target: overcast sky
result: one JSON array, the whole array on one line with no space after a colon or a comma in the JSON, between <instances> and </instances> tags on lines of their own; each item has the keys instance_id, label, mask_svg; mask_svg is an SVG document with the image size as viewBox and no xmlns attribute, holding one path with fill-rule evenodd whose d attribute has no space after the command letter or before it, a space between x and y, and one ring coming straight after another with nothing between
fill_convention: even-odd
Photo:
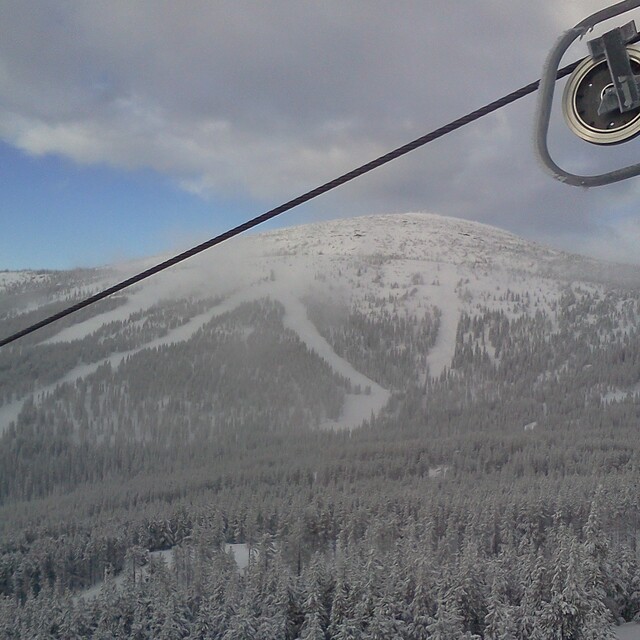
<instances>
[{"instance_id":1,"label":"overcast sky","mask_svg":"<svg viewBox=\"0 0 640 640\"><path fill-rule=\"evenodd\" d=\"M3 0L0 17L0 268L80 266L176 250L210 237L539 77L548 51L562 31L608 3L597 0L493 0L454 2L447 0L316 0L165 2L43 2ZM639 179L586 191L552 181L538 166L531 144L536 98L531 96L278 219L280 227L315 220L383 212L428 211L482 221L549 244L612 259L640 262ZM586 173L638 161L638 140L609 151L573 140L555 111L551 147L561 164ZM587 53L583 42L567 53L567 63ZM623 17L640 21L637 11Z\"/></svg>"}]
</instances>

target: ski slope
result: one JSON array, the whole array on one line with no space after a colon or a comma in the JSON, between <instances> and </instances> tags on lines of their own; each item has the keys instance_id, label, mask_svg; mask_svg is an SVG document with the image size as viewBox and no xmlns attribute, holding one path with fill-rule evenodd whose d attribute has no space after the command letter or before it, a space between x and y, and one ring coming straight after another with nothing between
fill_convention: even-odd
<instances>
[{"instance_id":1,"label":"ski slope","mask_svg":"<svg viewBox=\"0 0 640 640\"><path fill-rule=\"evenodd\" d=\"M441 319L434 347L426 355L430 375L437 378L451 363L455 351L458 322L462 313L475 314L480 308L501 311L511 318L543 311L553 319L553 310L571 273L587 279L590 273L604 273L601 263L549 249L487 225L429 214L411 213L336 220L234 239L150 279L127 292L127 303L60 331L46 342L59 344L90 336L108 322L125 321L133 314L168 301L190 296L195 299L222 298L223 303L193 318L159 338L130 351L112 354L109 358L77 367L52 385L36 390L35 399L53 391L56 385L86 377L107 361L116 369L124 359L142 350L186 341L212 318L251 300L267 297L280 301L285 309L285 325L296 332L303 342L355 386L371 389L369 394L348 395L339 420L322 425L328 428L354 428L384 407L391 394L337 355L307 316L304 301L317 293L322 299L339 302L343 308L375 313L374 304L393 314L411 314L420 317L437 309ZM23 399L0 407L0 431L16 418L23 404ZM150 264L148 260L111 268L109 272L123 278ZM0 286L40 277L28 272L3 272ZM515 308L512 298L526 293L532 295L529 308ZM418 380L424 382L425 371L415 373ZM592 283L586 286L596 289L601 285Z\"/></svg>"},{"instance_id":2,"label":"ski slope","mask_svg":"<svg viewBox=\"0 0 640 640\"><path fill-rule=\"evenodd\" d=\"M614 628L616 640L640 640L640 624L632 622Z\"/></svg>"},{"instance_id":3,"label":"ski slope","mask_svg":"<svg viewBox=\"0 0 640 640\"><path fill-rule=\"evenodd\" d=\"M327 363L336 373L348 379L354 387L358 386L367 393L346 395L342 414L338 420L328 420L320 428L337 429L352 429L359 426L373 415L377 415L389 400L390 392L353 368L351 364L337 355L333 349L309 320L304 306L291 292L289 287L269 282L251 287L235 293L210 310L198 315L159 338L153 340L135 349L113 354L105 359L76 367L55 383L41 388L32 395L37 403L56 389L59 384L73 383L92 374L100 367L108 363L115 370L129 357L145 349L152 349L189 340L195 333L214 318L234 310L241 304L267 297L282 303L285 310L283 321L285 326L295 332L303 343ZM117 319L126 320L129 316L120 308L76 325L57 334L52 341L60 342L83 338L96 331L103 324ZM0 407L0 434L16 419L27 398ZM126 306L131 314L141 310L141 296L136 296L135 301Z\"/></svg>"}]
</instances>

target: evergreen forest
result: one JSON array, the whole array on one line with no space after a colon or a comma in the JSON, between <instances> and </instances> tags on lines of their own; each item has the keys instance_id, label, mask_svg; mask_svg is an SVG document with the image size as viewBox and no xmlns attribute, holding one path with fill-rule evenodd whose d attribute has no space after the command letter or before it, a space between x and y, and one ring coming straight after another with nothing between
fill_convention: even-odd
<instances>
[{"instance_id":1,"label":"evergreen forest","mask_svg":"<svg viewBox=\"0 0 640 640\"><path fill-rule=\"evenodd\" d=\"M447 319L436 306L403 307L431 275L417 275L402 289L370 290L360 302L332 303L310 294L305 301L308 317L336 354L390 393L390 402L356 429L324 429L326 420L339 420L346 401L372 392L339 373L287 325L287 310L276 297L264 296L214 316L180 343L162 340L219 304L222 298L189 296L158 301L149 308L100 325L87 336L63 342L50 341L61 326L0 350L0 411L20 407L0 435L0 638L295 640L603 640L614 637L614 625L640 618L640 289L627 284L558 281L558 295L546 300L535 290L495 288L496 304L474 294L458 317L451 365L434 375L428 358ZM77 292L53 303L33 283L8 289L0 312L4 329L26 324L77 298ZM61 324L65 328L128 304L124 294ZM229 550L231 543L248 548L248 565L240 567ZM66 275L66 291L92 280L87 272ZM19 315L11 309L25 298L40 302ZM463 301L469 286L461 280L454 291ZM85 365L86 375L68 377Z\"/></svg>"}]
</instances>

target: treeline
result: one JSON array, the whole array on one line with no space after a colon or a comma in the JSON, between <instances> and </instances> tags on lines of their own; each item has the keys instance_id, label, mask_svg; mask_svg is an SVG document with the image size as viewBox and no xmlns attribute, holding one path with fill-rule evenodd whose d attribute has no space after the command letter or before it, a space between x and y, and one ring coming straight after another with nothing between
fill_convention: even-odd
<instances>
[{"instance_id":1,"label":"treeline","mask_svg":"<svg viewBox=\"0 0 640 640\"><path fill-rule=\"evenodd\" d=\"M28 399L15 423L0 436L0 500L27 500L70 489L86 482L97 482L113 476L132 476L144 471L190 466L194 455L202 462L201 451L215 452L240 440L255 441L261 434L317 427L323 420L339 418L345 393L351 390L349 381L335 374L329 366L303 344L295 333L282 327L282 306L265 301L247 304L213 320L186 342L141 351L128 357L115 371L108 363L78 382L63 384L38 404Z\"/></svg>"},{"instance_id":2,"label":"treeline","mask_svg":"<svg viewBox=\"0 0 640 640\"><path fill-rule=\"evenodd\" d=\"M386 503L359 509L353 497L334 502L316 498L303 510L290 509L285 517L260 520L262 508L255 504L253 529L241 532L254 551L248 570L240 573L222 544L239 532L227 513L210 508L185 519L182 541L175 546L171 568L148 556L145 537L132 538L132 546L120 550L115 568L123 568L124 582L117 587L111 565L97 599L76 598L67 588L72 571L58 577L41 573L41 583L31 590L17 589L0 603L0 630L6 638L32 637L38 632L54 638L285 638L375 638L452 640L461 638L568 639L610 639L612 623L632 618L640 608L640 577L636 549L625 541L608 536L607 517L616 510L610 501L618 497L600 488L567 511L542 495L538 496L540 511L488 493L482 511L433 497L424 505L417 493L379 492ZM24 577L23 569L13 574Z\"/></svg>"},{"instance_id":3,"label":"treeline","mask_svg":"<svg viewBox=\"0 0 640 640\"><path fill-rule=\"evenodd\" d=\"M63 385L41 402L27 402L16 424L0 437L0 579L2 632L9 637L60 637L381 638L607 638L610 622L632 619L640 611L639 406L634 390L640 381L639 303L635 292L568 287L555 305L530 312L536 297L505 292L511 310L500 312L480 306L460 318L452 367L436 380L420 378L440 320L437 314L396 316L386 300L370 299L371 313L355 308L333 318L313 308L310 315L336 350L371 378L396 390L386 410L349 434L316 430L324 419L339 416L349 384L282 325L283 307L264 299L214 319L182 344L139 351L115 370L106 365L73 384ZM248 571L240 575L222 549L232 541L260 549ZM121 588L109 577L99 599L90 603L76 598L76 591L122 571L127 578ZM146 557L147 551L175 548L175 563L169 569ZM124 325L105 328L105 336L129 335ZM160 331L167 318L160 315L150 331Z\"/></svg>"}]
</instances>

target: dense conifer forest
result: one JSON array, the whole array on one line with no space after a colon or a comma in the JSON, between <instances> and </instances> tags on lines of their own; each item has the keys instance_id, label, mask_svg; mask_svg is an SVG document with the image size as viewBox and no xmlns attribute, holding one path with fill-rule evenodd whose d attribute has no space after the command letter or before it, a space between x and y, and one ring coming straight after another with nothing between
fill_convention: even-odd
<instances>
[{"instance_id":1,"label":"dense conifer forest","mask_svg":"<svg viewBox=\"0 0 640 640\"><path fill-rule=\"evenodd\" d=\"M630 286L563 282L555 298L536 290L495 288L495 301L476 295L459 315L451 364L434 376L428 361L445 320L435 304L405 311L401 296L418 297L423 277L414 275L405 288L366 296L352 304L307 298L307 315L336 354L392 393L389 403L357 429L333 431L319 428L325 421L338 419L346 398L369 393L335 370L287 326L285 307L276 299L262 297L212 317L186 340L140 349L216 306L218 297L159 301L150 309L101 326L89 336L65 342L28 341L0 352L0 410L23 401L16 418L0 436L0 638L21 638L383 639L598 640L612 637L612 625L640 617L640 404L640 291ZM126 354L117 366L106 361L79 378L51 385L77 367L96 363L114 353ZM249 566L240 570L227 548L237 542L249 548ZM461 279L454 290L462 300L469 285ZM110 310L127 303L125 296L110 303ZM171 549L170 563L154 552ZM85 589L101 583L94 598Z\"/></svg>"}]
</instances>

